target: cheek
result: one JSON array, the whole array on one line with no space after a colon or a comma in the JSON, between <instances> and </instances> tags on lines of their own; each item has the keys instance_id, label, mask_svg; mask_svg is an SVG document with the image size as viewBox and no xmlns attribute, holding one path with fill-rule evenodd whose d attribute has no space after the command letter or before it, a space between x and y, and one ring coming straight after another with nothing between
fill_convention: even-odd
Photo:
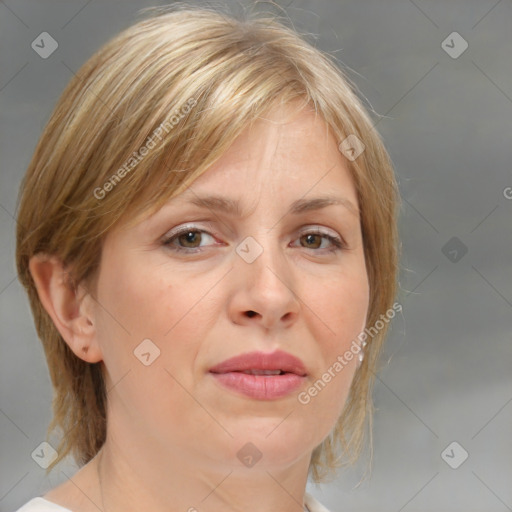
<instances>
[{"instance_id":1,"label":"cheek","mask_svg":"<svg viewBox=\"0 0 512 512\"><path fill-rule=\"evenodd\" d=\"M118 264L103 281L98 293L99 301L102 305L98 332L102 344L104 359L113 390L110 396L110 403L115 415L129 417L130 421L138 422L143 418L153 418L155 425L165 425L170 428L172 411L196 411L197 405L185 390L191 388L190 372L185 370L192 367L199 347L197 341L203 339L209 326L204 320L205 299L200 300L204 293L204 287L189 285L173 273L172 278L163 267L156 267L141 273L133 272L134 266ZM196 321L200 313L202 322Z\"/></svg>"},{"instance_id":2,"label":"cheek","mask_svg":"<svg viewBox=\"0 0 512 512\"><path fill-rule=\"evenodd\" d=\"M173 318L168 316L168 309L163 301L165 294L161 293L163 282L154 271L149 272L133 260L118 258L104 261L98 287L98 302L100 306L97 325L97 332L102 346L104 362L114 379L130 370L137 372L144 366L136 354L139 346L152 349L151 345L143 341L149 339L161 350L163 336L172 326ZM153 348L153 358L158 349ZM172 297L166 299L171 302Z\"/></svg>"},{"instance_id":3,"label":"cheek","mask_svg":"<svg viewBox=\"0 0 512 512\"><path fill-rule=\"evenodd\" d=\"M173 276L163 267L150 267L146 264L139 264L137 259L133 258L118 262L116 266L111 265L111 272L105 272L105 278L98 294L99 300L106 310L104 317L107 325L112 327L124 337L129 332L131 339L149 337L153 336L162 339L186 313L188 299L195 294L193 288L187 289L187 293L183 295L183 288L174 272Z\"/></svg>"},{"instance_id":4,"label":"cheek","mask_svg":"<svg viewBox=\"0 0 512 512\"><path fill-rule=\"evenodd\" d=\"M322 320L328 325L330 329L322 328L323 338L317 337L317 346L321 354L321 362L315 369L315 373L308 386L299 397L300 407L304 408L305 413L315 418L315 426L318 430L318 435L326 436L342 414L357 367L359 355L350 350L353 343L364 327L366 318L369 298L368 289L364 281L352 286L347 286L343 288L332 286L325 292L329 296L329 300L323 299Z\"/></svg>"},{"instance_id":5,"label":"cheek","mask_svg":"<svg viewBox=\"0 0 512 512\"><path fill-rule=\"evenodd\" d=\"M369 303L369 289L366 271L354 271L335 275L327 282L315 287L315 294L310 290L308 297L310 308L319 316L311 315L311 326L321 358L314 377L321 380L317 387L319 391L315 403L319 414L325 415L334 420L341 411L348 393L358 362L358 354L349 349L354 347L354 341L359 345L358 336L364 329Z\"/></svg>"},{"instance_id":6,"label":"cheek","mask_svg":"<svg viewBox=\"0 0 512 512\"><path fill-rule=\"evenodd\" d=\"M328 335L321 338L325 340L324 347L333 350L341 350L348 344L364 329L369 303L369 287L366 273L363 268L334 275L327 281L316 286L314 295L311 290L307 296L312 305L311 309L317 313Z\"/></svg>"},{"instance_id":7,"label":"cheek","mask_svg":"<svg viewBox=\"0 0 512 512\"><path fill-rule=\"evenodd\" d=\"M179 274L176 270L164 265L145 266L143 271L134 273L133 268L143 268L135 262L124 261L113 268L99 291L99 299L105 310L101 315L100 335L106 351L105 356L105 364L120 373L129 369L139 373L144 367L136 355L146 345L158 355L151 367L167 368L172 373L183 373L183 368L179 368L178 361L186 361L186 368L190 367L199 349L198 341L204 339L218 316L218 305L215 299L215 289L210 293L205 293L218 282L218 276L205 277L205 279L192 279ZM147 339L151 340L157 348L147 342L141 345Z\"/></svg>"}]
</instances>

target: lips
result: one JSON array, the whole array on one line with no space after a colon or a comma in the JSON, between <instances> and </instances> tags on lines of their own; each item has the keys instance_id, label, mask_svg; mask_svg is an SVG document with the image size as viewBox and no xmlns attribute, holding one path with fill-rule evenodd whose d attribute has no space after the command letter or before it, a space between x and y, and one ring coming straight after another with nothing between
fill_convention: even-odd
<instances>
[{"instance_id":1,"label":"lips","mask_svg":"<svg viewBox=\"0 0 512 512\"><path fill-rule=\"evenodd\" d=\"M263 401L283 399L289 397L303 385L306 379L306 370L302 361L288 353L279 350L270 354L261 352L251 352L234 357L219 364L210 369L210 373L214 380L224 388L238 395L242 395L249 398Z\"/></svg>"},{"instance_id":2,"label":"lips","mask_svg":"<svg viewBox=\"0 0 512 512\"><path fill-rule=\"evenodd\" d=\"M298 358L284 351L278 350L272 353L256 352L252 352L239 355L224 361L208 370L212 373L220 374L234 372L248 373L254 375L274 375L293 374L304 377L307 373L304 363Z\"/></svg>"}]
</instances>

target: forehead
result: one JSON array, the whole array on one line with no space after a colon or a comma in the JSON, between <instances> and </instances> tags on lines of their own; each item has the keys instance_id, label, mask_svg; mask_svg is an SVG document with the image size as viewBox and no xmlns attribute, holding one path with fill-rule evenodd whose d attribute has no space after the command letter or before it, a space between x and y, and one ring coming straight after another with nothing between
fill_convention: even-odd
<instances>
[{"instance_id":1,"label":"forehead","mask_svg":"<svg viewBox=\"0 0 512 512\"><path fill-rule=\"evenodd\" d=\"M184 191L171 197L155 209L148 205L146 211L127 222L123 227L128 228L150 219L160 211L172 207L188 207L201 202L205 208L244 218L255 210L262 201L266 212L270 206L277 214L282 209L290 212L309 209L312 199L322 198L321 203L334 198L351 212L353 217L358 218L360 214L357 195L348 162L339 149L339 143L334 134L322 117L309 107L298 110L294 104L286 104L273 109L258 118L245 128L218 160L187 186Z\"/></svg>"},{"instance_id":2,"label":"forehead","mask_svg":"<svg viewBox=\"0 0 512 512\"><path fill-rule=\"evenodd\" d=\"M339 149L337 139L321 116L310 110L297 111L288 106L284 106L258 119L245 129L224 154L201 176L189 187L194 192L223 192L228 189L240 195L262 193L281 195L306 194L310 191L329 191L342 190L357 203L357 199L351 173L348 162ZM191 195L191 190L186 190L182 195Z\"/></svg>"}]
</instances>

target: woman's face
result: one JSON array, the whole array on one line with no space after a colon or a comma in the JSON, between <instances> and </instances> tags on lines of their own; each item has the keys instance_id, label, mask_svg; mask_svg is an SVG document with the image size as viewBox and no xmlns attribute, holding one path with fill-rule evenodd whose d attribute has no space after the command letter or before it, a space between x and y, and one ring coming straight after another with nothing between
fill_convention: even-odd
<instances>
[{"instance_id":1,"label":"woman's face","mask_svg":"<svg viewBox=\"0 0 512 512\"><path fill-rule=\"evenodd\" d=\"M277 109L242 134L222 157L186 191L134 227L113 230L105 240L98 282L94 323L108 377L109 429L121 444L144 445L146 452L161 457L183 456L195 466L211 464L214 468L249 468L247 455L259 460L255 467L264 470L286 466L306 457L329 433L341 413L356 368L357 356L341 365L340 359L364 327L369 299L369 293L356 191L343 156L323 120L310 111L295 112ZM256 376L237 372L214 374L209 370L230 358L251 352L273 353L279 349L302 360L306 375ZM327 196L340 202L328 205L313 200ZM237 211L227 211L218 206L237 203ZM214 196L230 203L213 200L198 201ZM317 382L316 393L308 391Z\"/></svg>"}]
</instances>

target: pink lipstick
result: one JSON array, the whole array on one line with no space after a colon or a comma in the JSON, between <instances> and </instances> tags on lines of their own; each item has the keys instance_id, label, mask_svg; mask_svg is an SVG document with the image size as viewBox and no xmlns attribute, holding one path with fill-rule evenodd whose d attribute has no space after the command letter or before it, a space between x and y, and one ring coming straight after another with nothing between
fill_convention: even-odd
<instances>
[{"instance_id":1,"label":"pink lipstick","mask_svg":"<svg viewBox=\"0 0 512 512\"><path fill-rule=\"evenodd\" d=\"M210 372L221 385L236 392L255 399L264 400L275 400L290 394L303 384L307 375L305 366L300 359L283 351L279 350L272 353L252 352L239 355L229 359L211 368Z\"/></svg>"}]
</instances>

